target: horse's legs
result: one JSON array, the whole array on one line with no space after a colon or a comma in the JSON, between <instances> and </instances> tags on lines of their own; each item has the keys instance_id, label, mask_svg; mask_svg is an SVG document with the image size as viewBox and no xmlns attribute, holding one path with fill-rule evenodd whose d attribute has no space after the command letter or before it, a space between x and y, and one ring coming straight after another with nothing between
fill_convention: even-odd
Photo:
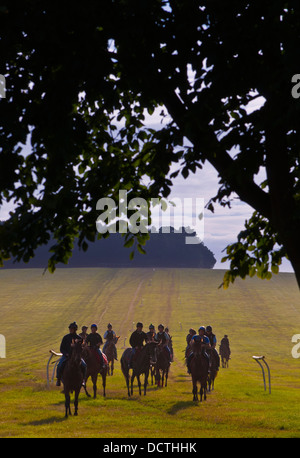
<instances>
[{"instance_id":1,"label":"horse's legs","mask_svg":"<svg viewBox=\"0 0 300 458\"><path fill-rule=\"evenodd\" d=\"M156 369L156 374L155 378L157 386L159 387L160 385L160 371L157 367Z\"/></svg>"},{"instance_id":2,"label":"horse's legs","mask_svg":"<svg viewBox=\"0 0 300 458\"><path fill-rule=\"evenodd\" d=\"M102 379L103 393L104 398L106 395L106 375L105 371L102 375Z\"/></svg>"},{"instance_id":3,"label":"horse's legs","mask_svg":"<svg viewBox=\"0 0 300 458\"><path fill-rule=\"evenodd\" d=\"M65 393L65 418L68 418L68 412L69 414L70 415L71 415L70 402L70 395L69 393Z\"/></svg>"},{"instance_id":4,"label":"horse's legs","mask_svg":"<svg viewBox=\"0 0 300 458\"><path fill-rule=\"evenodd\" d=\"M96 398L97 392L97 380L98 374L94 374L92 377L93 387L94 399Z\"/></svg>"},{"instance_id":5,"label":"horse's legs","mask_svg":"<svg viewBox=\"0 0 300 458\"><path fill-rule=\"evenodd\" d=\"M168 367L166 370L165 381L165 387L167 387L168 373L168 369L169 371Z\"/></svg>"},{"instance_id":6,"label":"horse's legs","mask_svg":"<svg viewBox=\"0 0 300 458\"><path fill-rule=\"evenodd\" d=\"M203 396L205 401L206 399L207 383L207 382L204 383L201 383L200 394L200 403L202 400L202 398Z\"/></svg>"},{"instance_id":7,"label":"horse's legs","mask_svg":"<svg viewBox=\"0 0 300 458\"><path fill-rule=\"evenodd\" d=\"M86 385L87 385L87 381L90 375L89 373L85 378L84 388L85 392L88 397L90 397L92 396L88 393Z\"/></svg>"},{"instance_id":8,"label":"horse's legs","mask_svg":"<svg viewBox=\"0 0 300 458\"><path fill-rule=\"evenodd\" d=\"M131 395L133 395L133 384L135 376L134 371L131 376Z\"/></svg>"},{"instance_id":9,"label":"horse's legs","mask_svg":"<svg viewBox=\"0 0 300 458\"><path fill-rule=\"evenodd\" d=\"M130 387L129 382L130 378L129 375L129 371L128 369L126 373L125 371L123 372L125 377L128 394L128 397L130 397Z\"/></svg>"},{"instance_id":10,"label":"horse's legs","mask_svg":"<svg viewBox=\"0 0 300 458\"><path fill-rule=\"evenodd\" d=\"M193 394L193 401L198 401L197 386L197 384L195 383L193 383L193 392L192 390Z\"/></svg>"},{"instance_id":11,"label":"horse's legs","mask_svg":"<svg viewBox=\"0 0 300 458\"><path fill-rule=\"evenodd\" d=\"M128 397L130 397L130 393L129 382L129 373L126 378L126 381L128 393Z\"/></svg>"},{"instance_id":12,"label":"horse's legs","mask_svg":"<svg viewBox=\"0 0 300 458\"><path fill-rule=\"evenodd\" d=\"M78 390L76 390L75 393L74 405L75 409L74 415L77 416L78 414L78 401L80 389Z\"/></svg>"},{"instance_id":13,"label":"horse's legs","mask_svg":"<svg viewBox=\"0 0 300 458\"><path fill-rule=\"evenodd\" d=\"M144 395L146 395L147 387L148 384L149 370L145 372L144 388Z\"/></svg>"},{"instance_id":14,"label":"horse's legs","mask_svg":"<svg viewBox=\"0 0 300 458\"><path fill-rule=\"evenodd\" d=\"M111 363L111 377L113 375L114 367L114 358Z\"/></svg>"},{"instance_id":15,"label":"horse's legs","mask_svg":"<svg viewBox=\"0 0 300 458\"><path fill-rule=\"evenodd\" d=\"M139 395L141 395L141 384L140 377L141 376L137 375L138 386L139 390Z\"/></svg>"}]
</instances>

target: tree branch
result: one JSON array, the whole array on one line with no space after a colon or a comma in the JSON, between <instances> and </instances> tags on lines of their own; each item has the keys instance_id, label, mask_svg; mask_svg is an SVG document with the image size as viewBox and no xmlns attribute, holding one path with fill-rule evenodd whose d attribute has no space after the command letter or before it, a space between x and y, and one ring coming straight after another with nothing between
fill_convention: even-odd
<instances>
[{"instance_id":1,"label":"tree branch","mask_svg":"<svg viewBox=\"0 0 300 458\"><path fill-rule=\"evenodd\" d=\"M222 146L209 126L204 127L194 121L195 119L192 120L188 110L182 103L179 98L174 92L172 93L165 88L163 95L164 103L173 119L184 132L186 136L201 153L204 159L208 160L218 172L221 178L227 182L232 190L238 194L242 201L244 201L266 218L271 219L272 216L269 195L265 192L239 168L234 174L233 171L237 168L235 162Z\"/></svg>"}]
</instances>

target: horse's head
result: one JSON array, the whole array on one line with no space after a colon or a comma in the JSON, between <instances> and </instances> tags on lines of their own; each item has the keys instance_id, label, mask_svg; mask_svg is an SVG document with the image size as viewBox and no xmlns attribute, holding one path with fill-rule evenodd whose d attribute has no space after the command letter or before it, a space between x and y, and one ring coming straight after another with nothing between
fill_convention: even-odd
<instances>
[{"instance_id":1,"label":"horse's head","mask_svg":"<svg viewBox=\"0 0 300 458\"><path fill-rule=\"evenodd\" d=\"M200 339L198 340L192 340L191 343L191 348L194 355L194 356L198 356L201 355L202 351L202 346L203 344L201 340Z\"/></svg>"},{"instance_id":2,"label":"horse's head","mask_svg":"<svg viewBox=\"0 0 300 458\"><path fill-rule=\"evenodd\" d=\"M157 353L158 343L154 341L150 341L152 342L148 342L145 347L147 351L150 358L150 361L154 363L157 361Z\"/></svg>"},{"instance_id":3,"label":"horse's head","mask_svg":"<svg viewBox=\"0 0 300 458\"><path fill-rule=\"evenodd\" d=\"M71 355L71 359L74 361L79 361L81 358L83 347L83 343L82 339L73 339L71 345L72 352Z\"/></svg>"}]
</instances>

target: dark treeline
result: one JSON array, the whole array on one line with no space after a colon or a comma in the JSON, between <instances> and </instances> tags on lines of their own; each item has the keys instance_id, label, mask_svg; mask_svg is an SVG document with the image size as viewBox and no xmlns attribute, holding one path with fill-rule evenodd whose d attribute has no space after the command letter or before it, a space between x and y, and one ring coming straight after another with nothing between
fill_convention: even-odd
<instances>
[{"instance_id":1,"label":"dark treeline","mask_svg":"<svg viewBox=\"0 0 300 458\"><path fill-rule=\"evenodd\" d=\"M159 232L150 234L150 238L144 247L146 254L141 253L133 246L129 248L124 248L125 238L118 233L109 235L109 237L100 239L93 243L90 243L87 251L80 250L76 243L74 246L73 254L68 264L57 264L58 268L68 267L72 268L79 267L167 267L190 268L213 268L216 262L214 255L203 243L191 244L186 244L186 238L195 236L195 233L189 233L183 228L181 233L175 232L173 228L164 228L165 232L160 229ZM8 260L4 262L4 268L45 268L50 256L49 249L54 243L49 243L48 245L42 246L37 249L34 257L27 263ZM130 253L134 250L134 256L132 260L129 257Z\"/></svg>"}]
</instances>

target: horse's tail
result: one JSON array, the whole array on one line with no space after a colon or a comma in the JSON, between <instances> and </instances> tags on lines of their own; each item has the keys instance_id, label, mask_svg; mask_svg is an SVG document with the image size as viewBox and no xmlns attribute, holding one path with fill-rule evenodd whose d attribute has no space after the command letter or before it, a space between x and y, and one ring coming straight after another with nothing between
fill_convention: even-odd
<instances>
[{"instance_id":1,"label":"horse's tail","mask_svg":"<svg viewBox=\"0 0 300 458\"><path fill-rule=\"evenodd\" d=\"M121 369L125 377L127 376L129 371L128 367L129 355L131 349L127 348L123 353L121 357L120 364L121 362Z\"/></svg>"}]
</instances>

